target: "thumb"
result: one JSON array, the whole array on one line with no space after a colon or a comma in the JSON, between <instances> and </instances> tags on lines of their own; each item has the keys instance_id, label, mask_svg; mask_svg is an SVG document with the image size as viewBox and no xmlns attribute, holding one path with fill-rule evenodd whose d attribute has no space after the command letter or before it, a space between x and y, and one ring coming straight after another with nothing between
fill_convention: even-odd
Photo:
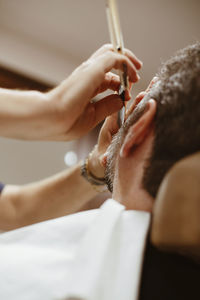
<instances>
[{"instance_id":1,"label":"thumb","mask_svg":"<svg viewBox=\"0 0 200 300\"><path fill-rule=\"evenodd\" d=\"M98 123L100 122L108 116L118 111L123 107L123 103L121 99L118 94L113 94L106 97L95 103L95 117L96 123Z\"/></svg>"}]
</instances>

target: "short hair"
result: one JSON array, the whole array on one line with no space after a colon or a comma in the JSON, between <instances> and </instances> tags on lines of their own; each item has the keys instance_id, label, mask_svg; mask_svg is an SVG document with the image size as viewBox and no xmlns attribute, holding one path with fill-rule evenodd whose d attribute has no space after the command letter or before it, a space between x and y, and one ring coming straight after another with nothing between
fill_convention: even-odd
<instances>
[{"instance_id":1,"label":"short hair","mask_svg":"<svg viewBox=\"0 0 200 300\"><path fill-rule=\"evenodd\" d=\"M163 65L158 75L159 81L157 85L151 89L147 96L148 100L151 98L155 99L157 103L157 110L155 118L155 123L154 140L151 154L146 164L142 183L144 188L151 196L155 198L161 182L168 170L179 160L184 157L200 150L200 42L187 47L177 53Z\"/></svg>"}]
</instances>

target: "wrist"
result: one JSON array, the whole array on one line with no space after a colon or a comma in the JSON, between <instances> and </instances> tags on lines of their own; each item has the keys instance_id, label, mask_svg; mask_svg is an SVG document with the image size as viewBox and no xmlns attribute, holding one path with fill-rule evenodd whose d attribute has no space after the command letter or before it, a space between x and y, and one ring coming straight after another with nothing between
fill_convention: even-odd
<instances>
[{"instance_id":1,"label":"wrist","mask_svg":"<svg viewBox=\"0 0 200 300\"><path fill-rule=\"evenodd\" d=\"M100 176L101 174L101 172L98 165L98 169L97 170L95 166L97 161L95 160L93 155L93 159L90 159L90 168L89 167L89 158L91 158L92 154L94 155L92 151L85 159L82 165L81 170L81 175L90 183L94 190L100 193L102 192L106 192L107 190L107 186L106 188L104 176L100 177L95 176L97 175ZM91 169L91 164L93 167L92 171ZM92 172L93 169L93 174ZM92 165L91 163L92 161Z\"/></svg>"},{"instance_id":2,"label":"wrist","mask_svg":"<svg viewBox=\"0 0 200 300\"><path fill-rule=\"evenodd\" d=\"M91 174L98 178L104 178L105 173L105 169L103 165L101 163L100 158L101 156L99 152L98 153L98 149L97 145L96 145L93 150L88 157L88 168Z\"/></svg>"}]
</instances>

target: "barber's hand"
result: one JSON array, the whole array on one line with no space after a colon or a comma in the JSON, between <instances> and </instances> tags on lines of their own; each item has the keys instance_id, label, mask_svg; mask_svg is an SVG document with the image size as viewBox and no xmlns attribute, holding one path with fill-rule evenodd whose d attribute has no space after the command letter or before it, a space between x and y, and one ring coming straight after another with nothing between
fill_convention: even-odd
<instances>
[{"instance_id":1,"label":"barber's hand","mask_svg":"<svg viewBox=\"0 0 200 300\"><path fill-rule=\"evenodd\" d=\"M143 99L145 95L147 95L149 91L150 91L153 86L159 79L156 75L151 81L147 87L146 90L139 93L134 100L128 110L127 110L125 119L127 119L129 115L133 112L137 104Z\"/></svg>"},{"instance_id":2,"label":"barber's hand","mask_svg":"<svg viewBox=\"0 0 200 300\"><path fill-rule=\"evenodd\" d=\"M106 152L112 140L113 135L117 133L119 129L118 122L117 123L118 116L117 112L109 117L107 117L102 127L99 135L98 142L93 151L89 159L89 169L92 174L99 178L103 178L104 176L106 164ZM130 107L127 111L126 115L126 119L128 118L129 114L131 114L134 110L137 105L144 97L158 80L158 77L154 77L151 81L146 90L142 92L139 93L133 101L132 105Z\"/></svg>"},{"instance_id":3,"label":"barber's hand","mask_svg":"<svg viewBox=\"0 0 200 300\"><path fill-rule=\"evenodd\" d=\"M117 133L119 129L117 119L118 118L117 113L116 113L112 115L108 117L107 117L101 129L99 136L97 145L94 148L89 158L89 162L88 165L90 172L94 175L99 178L103 178L104 176L106 164L106 151L112 140L113 135Z\"/></svg>"},{"instance_id":4,"label":"barber's hand","mask_svg":"<svg viewBox=\"0 0 200 300\"><path fill-rule=\"evenodd\" d=\"M92 174L99 178L103 178L105 174L106 160L106 153L109 146L112 140L113 136L113 135L117 133L119 129L118 122L118 115L119 114L115 113L114 114L106 118L106 119L101 129L99 136L97 145L94 148L89 159L89 169ZM144 96L145 92L142 92L135 98L127 114L127 115L133 111L135 107Z\"/></svg>"},{"instance_id":5,"label":"barber's hand","mask_svg":"<svg viewBox=\"0 0 200 300\"><path fill-rule=\"evenodd\" d=\"M106 97L95 103L91 103L92 98L108 89L115 91L119 90L120 83L119 76L109 72L113 69L123 70L124 63L127 67L129 81L133 83L138 81L139 77L136 71L141 68L142 64L130 50L125 50L124 55L115 53L111 45L105 45L96 52L85 62L80 66L63 82L56 88L49 93L48 97L55 103L57 108L60 113L60 123L63 127L63 134L57 134L57 139L62 139L69 140L78 138L86 133L94 127L107 116L121 109L122 105L122 102L116 93ZM131 99L128 90L126 93L126 100Z\"/></svg>"},{"instance_id":6,"label":"barber's hand","mask_svg":"<svg viewBox=\"0 0 200 300\"><path fill-rule=\"evenodd\" d=\"M95 146L89 159L89 169L92 174L99 178L103 178L104 176L106 164L106 153L114 135L118 132L119 128L118 123L118 113L114 113L114 114L106 118L106 119L101 129L99 136L97 145ZM136 98L134 100L128 112L127 111L127 116L131 113L139 102L144 97L145 93L146 92L141 92L143 93L138 94Z\"/></svg>"}]
</instances>

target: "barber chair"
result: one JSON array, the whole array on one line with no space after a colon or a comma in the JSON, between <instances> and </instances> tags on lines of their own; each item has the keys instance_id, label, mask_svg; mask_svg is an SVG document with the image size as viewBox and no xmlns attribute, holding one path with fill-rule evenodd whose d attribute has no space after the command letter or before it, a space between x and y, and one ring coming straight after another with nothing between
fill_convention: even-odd
<instances>
[{"instance_id":1,"label":"barber chair","mask_svg":"<svg viewBox=\"0 0 200 300\"><path fill-rule=\"evenodd\" d=\"M154 207L152 220L151 239L152 243L157 247L163 250L171 251L183 254L188 256L195 260L200 262L200 152L187 157L178 162L168 173L165 177L160 187Z\"/></svg>"},{"instance_id":2,"label":"barber chair","mask_svg":"<svg viewBox=\"0 0 200 300\"><path fill-rule=\"evenodd\" d=\"M185 300L200 299L200 153L196 153L181 160L171 169L165 177L161 185L155 202L149 239L147 243L142 273L139 300Z\"/></svg>"}]
</instances>

